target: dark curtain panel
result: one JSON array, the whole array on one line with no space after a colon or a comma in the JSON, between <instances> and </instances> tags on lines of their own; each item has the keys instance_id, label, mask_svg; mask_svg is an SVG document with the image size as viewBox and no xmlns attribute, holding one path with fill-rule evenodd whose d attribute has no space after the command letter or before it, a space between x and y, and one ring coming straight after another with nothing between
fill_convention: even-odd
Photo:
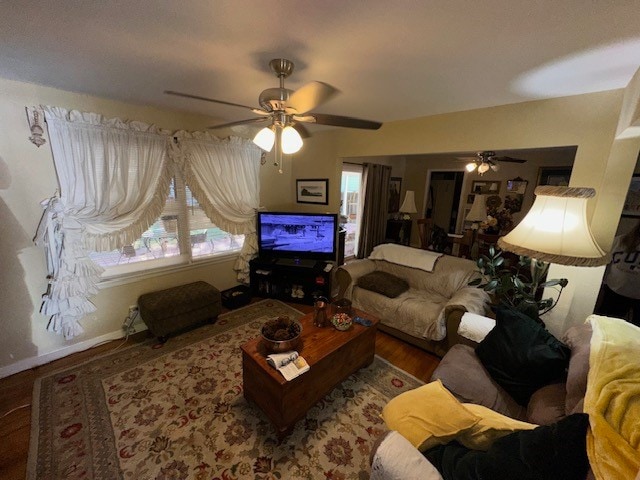
<instances>
[{"instance_id":1,"label":"dark curtain panel","mask_svg":"<svg viewBox=\"0 0 640 480\"><path fill-rule=\"evenodd\" d=\"M385 237L388 212L389 184L391 173L391 167L383 165L365 163L363 166L363 181L364 187L363 200L363 208L357 258L367 258L375 246L384 242Z\"/></svg>"}]
</instances>

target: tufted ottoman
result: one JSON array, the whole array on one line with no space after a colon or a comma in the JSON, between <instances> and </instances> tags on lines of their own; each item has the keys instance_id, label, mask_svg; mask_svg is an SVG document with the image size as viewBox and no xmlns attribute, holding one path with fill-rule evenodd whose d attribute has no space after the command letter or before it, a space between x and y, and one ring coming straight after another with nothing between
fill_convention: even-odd
<instances>
[{"instance_id":1,"label":"tufted ottoman","mask_svg":"<svg viewBox=\"0 0 640 480\"><path fill-rule=\"evenodd\" d=\"M203 281L198 281L191 283L141 295L138 300L139 309L142 319L152 334L158 337L161 342L165 342L168 335L173 334L190 327L195 326L209 320L213 322L221 311L221 294L215 287Z\"/></svg>"}]
</instances>

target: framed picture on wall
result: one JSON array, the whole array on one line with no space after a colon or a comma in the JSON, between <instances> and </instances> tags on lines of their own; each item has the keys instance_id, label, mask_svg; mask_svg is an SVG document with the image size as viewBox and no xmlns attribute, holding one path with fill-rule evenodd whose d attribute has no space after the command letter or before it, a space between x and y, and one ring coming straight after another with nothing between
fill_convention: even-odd
<instances>
[{"instance_id":1,"label":"framed picture on wall","mask_svg":"<svg viewBox=\"0 0 640 480\"><path fill-rule=\"evenodd\" d=\"M501 186L501 181L479 181L472 181L472 185L471 194L480 194L484 195L491 194L499 194Z\"/></svg>"},{"instance_id":2,"label":"framed picture on wall","mask_svg":"<svg viewBox=\"0 0 640 480\"><path fill-rule=\"evenodd\" d=\"M622 215L624 217L640 217L640 174L634 174L631 181L627 194L623 208Z\"/></svg>"},{"instance_id":3,"label":"framed picture on wall","mask_svg":"<svg viewBox=\"0 0 640 480\"><path fill-rule=\"evenodd\" d=\"M537 185L564 186L568 186L571 174L572 167L539 167L538 180Z\"/></svg>"},{"instance_id":4,"label":"framed picture on wall","mask_svg":"<svg viewBox=\"0 0 640 480\"><path fill-rule=\"evenodd\" d=\"M402 178L400 177L391 177L389 184L389 194L388 213L395 213L399 212Z\"/></svg>"},{"instance_id":5,"label":"framed picture on wall","mask_svg":"<svg viewBox=\"0 0 640 480\"><path fill-rule=\"evenodd\" d=\"M318 204L328 205L328 179L296 179L296 197L297 203Z\"/></svg>"},{"instance_id":6,"label":"framed picture on wall","mask_svg":"<svg viewBox=\"0 0 640 480\"><path fill-rule=\"evenodd\" d=\"M513 193L523 195L526 193L528 182L519 177L515 177L517 178L511 180L507 180L507 193Z\"/></svg>"}]
</instances>

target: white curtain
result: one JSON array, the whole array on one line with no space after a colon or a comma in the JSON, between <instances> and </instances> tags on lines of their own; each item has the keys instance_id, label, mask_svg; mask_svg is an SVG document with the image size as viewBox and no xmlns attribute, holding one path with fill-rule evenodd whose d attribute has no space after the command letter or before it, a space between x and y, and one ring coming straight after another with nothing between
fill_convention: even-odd
<instances>
[{"instance_id":1,"label":"white curtain","mask_svg":"<svg viewBox=\"0 0 640 480\"><path fill-rule=\"evenodd\" d=\"M44 107L52 151L60 188L59 193L44 203L45 211L36 238L36 243L45 247L48 269L49 288L43 297L42 313L51 317L47 328L68 338L78 335L83 331L77 320L96 309L87 297L97 293L95 285L102 270L88 258L87 252L115 249L134 242L160 215L168 194L171 178L167 153L168 133L141 122L125 122L119 119L106 119L99 114L85 113L54 107Z\"/></svg>"},{"instance_id":2,"label":"white curtain","mask_svg":"<svg viewBox=\"0 0 640 480\"><path fill-rule=\"evenodd\" d=\"M206 132L178 132L176 136L177 140L171 147L171 156L178 166L186 183L206 214L218 227L232 234L245 234L245 239L243 248L234 267L241 283L249 283L249 261L258 250L255 226L255 218L260 196L259 174L261 150L250 141L234 137L222 140Z\"/></svg>"}]
</instances>

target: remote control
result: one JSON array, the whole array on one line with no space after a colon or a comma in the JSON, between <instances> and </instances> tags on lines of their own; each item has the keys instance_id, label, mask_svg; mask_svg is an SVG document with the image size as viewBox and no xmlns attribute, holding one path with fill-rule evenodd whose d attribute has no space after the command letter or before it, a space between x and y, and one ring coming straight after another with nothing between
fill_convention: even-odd
<instances>
[{"instance_id":1,"label":"remote control","mask_svg":"<svg viewBox=\"0 0 640 480\"><path fill-rule=\"evenodd\" d=\"M372 323L370 320L362 318L362 317L357 316L353 318L353 320L354 322L362 325L366 327L368 327L372 325Z\"/></svg>"}]
</instances>

